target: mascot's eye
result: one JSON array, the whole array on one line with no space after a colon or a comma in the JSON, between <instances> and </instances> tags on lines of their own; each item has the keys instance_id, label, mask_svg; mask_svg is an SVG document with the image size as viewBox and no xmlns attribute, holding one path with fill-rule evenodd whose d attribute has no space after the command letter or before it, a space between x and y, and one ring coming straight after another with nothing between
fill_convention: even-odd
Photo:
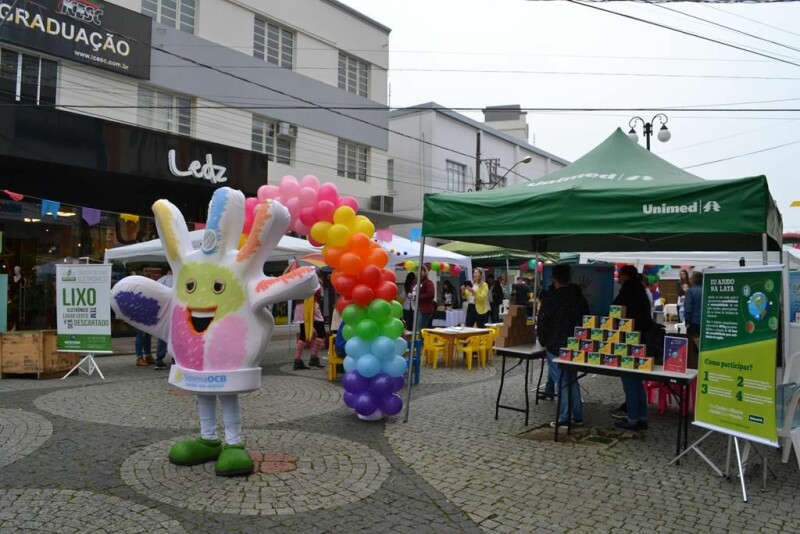
<instances>
[{"instance_id":1,"label":"mascot's eye","mask_svg":"<svg viewBox=\"0 0 800 534\"><path fill-rule=\"evenodd\" d=\"M215 280L212 287L214 292L214 293L219 294L223 292L225 290L226 284L224 280L216 279L218 280Z\"/></svg>"},{"instance_id":2,"label":"mascot's eye","mask_svg":"<svg viewBox=\"0 0 800 534\"><path fill-rule=\"evenodd\" d=\"M197 286L197 283L195 279L188 279L186 282L186 289L187 293L192 293L196 290Z\"/></svg>"}]
</instances>

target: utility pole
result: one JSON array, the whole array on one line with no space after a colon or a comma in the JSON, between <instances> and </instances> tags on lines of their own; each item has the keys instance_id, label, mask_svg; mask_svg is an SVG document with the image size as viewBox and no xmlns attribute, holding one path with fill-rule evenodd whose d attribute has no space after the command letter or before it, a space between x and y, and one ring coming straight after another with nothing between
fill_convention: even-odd
<instances>
[{"instance_id":1,"label":"utility pole","mask_svg":"<svg viewBox=\"0 0 800 534\"><path fill-rule=\"evenodd\" d=\"M480 192L481 188L481 133L479 130L477 133L476 157L475 160L475 190Z\"/></svg>"}]
</instances>

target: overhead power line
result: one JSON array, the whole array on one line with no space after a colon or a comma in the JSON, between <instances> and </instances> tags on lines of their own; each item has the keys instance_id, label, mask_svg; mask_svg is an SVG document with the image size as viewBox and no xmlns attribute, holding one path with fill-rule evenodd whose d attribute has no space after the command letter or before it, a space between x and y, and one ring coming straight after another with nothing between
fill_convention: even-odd
<instances>
[{"instance_id":1,"label":"overhead power line","mask_svg":"<svg viewBox=\"0 0 800 534\"><path fill-rule=\"evenodd\" d=\"M731 160L778 149L793 145L800 143L800 140L796 140L791 142L766 148L737 155L718 159L702 163L685 166L682 166L683 169L688 169Z\"/></svg>"}]
</instances>

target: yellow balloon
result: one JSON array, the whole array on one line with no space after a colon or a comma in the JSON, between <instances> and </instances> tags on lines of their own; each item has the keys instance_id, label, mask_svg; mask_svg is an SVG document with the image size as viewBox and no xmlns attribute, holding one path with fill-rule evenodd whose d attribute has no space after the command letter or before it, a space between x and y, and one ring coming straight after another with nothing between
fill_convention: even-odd
<instances>
[{"instance_id":1,"label":"yellow balloon","mask_svg":"<svg viewBox=\"0 0 800 534\"><path fill-rule=\"evenodd\" d=\"M242 233L240 237L240 239L237 246L237 249L241 249L244 245L248 237L248 234L244 233Z\"/></svg>"},{"instance_id":2,"label":"yellow balloon","mask_svg":"<svg viewBox=\"0 0 800 534\"><path fill-rule=\"evenodd\" d=\"M350 235L350 229L346 226L342 224L333 224L329 229L327 235L327 244L338 247L343 247L347 245Z\"/></svg>"},{"instance_id":3,"label":"yellow balloon","mask_svg":"<svg viewBox=\"0 0 800 534\"><path fill-rule=\"evenodd\" d=\"M327 241L328 232L332 225L330 222L324 221L319 221L312 226L310 232L311 237L318 242L325 244Z\"/></svg>"},{"instance_id":4,"label":"yellow balloon","mask_svg":"<svg viewBox=\"0 0 800 534\"><path fill-rule=\"evenodd\" d=\"M334 223L343 225L348 227L352 226L356 218L355 211L349 206L341 206L335 210L334 215Z\"/></svg>"},{"instance_id":5,"label":"yellow balloon","mask_svg":"<svg viewBox=\"0 0 800 534\"><path fill-rule=\"evenodd\" d=\"M440 264L440 268L445 272L450 272L451 268L451 266L447 263L442 263L444 264Z\"/></svg>"},{"instance_id":6,"label":"yellow balloon","mask_svg":"<svg viewBox=\"0 0 800 534\"><path fill-rule=\"evenodd\" d=\"M404 263L404 265L405 269L409 271L413 271L414 267L414 262L411 260L406 260Z\"/></svg>"},{"instance_id":7,"label":"yellow balloon","mask_svg":"<svg viewBox=\"0 0 800 534\"><path fill-rule=\"evenodd\" d=\"M353 225L353 229L356 234L360 232L365 234L371 238L375 232L375 228L373 223L366 217L362 216L358 216L364 218L362 219L356 218L355 224Z\"/></svg>"}]
</instances>

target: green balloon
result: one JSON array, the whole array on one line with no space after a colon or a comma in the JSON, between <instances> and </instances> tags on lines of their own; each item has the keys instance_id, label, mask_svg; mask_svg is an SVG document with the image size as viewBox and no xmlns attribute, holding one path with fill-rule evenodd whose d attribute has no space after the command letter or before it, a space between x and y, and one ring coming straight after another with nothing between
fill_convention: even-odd
<instances>
[{"instance_id":1,"label":"green balloon","mask_svg":"<svg viewBox=\"0 0 800 534\"><path fill-rule=\"evenodd\" d=\"M378 324L374 320L367 318L356 324L355 329L357 335L362 339L366 341L371 341L379 335L380 331Z\"/></svg>"},{"instance_id":2,"label":"green balloon","mask_svg":"<svg viewBox=\"0 0 800 534\"><path fill-rule=\"evenodd\" d=\"M346 324L351 325L357 325L361 321L367 317L366 309L364 307L354 304L349 304L344 310L342 314L342 319Z\"/></svg>"},{"instance_id":3,"label":"green balloon","mask_svg":"<svg viewBox=\"0 0 800 534\"><path fill-rule=\"evenodd\" d=\"M367 316L375 321L379 323L383 323L391 317L392 309L390 304L386 300L380 299L376 299L370 303L367 309Z\"/></svg>"},{"instance_id":4,"label":"green balloon","mask_svg":"<svg viewBox=\"0 0 800 534\"><path fill-rule=\"evenodd\" d=\"M434 271L439 271L440 267L440 263L435 261L431 263L431 269Z\"/></svg>"},{"instance_id":5,"label":"green balloon","mask_svg":"<svg viewBox=\"0 0 800 534\"><path fill-rule=\"evenodd\" d=\"M348 340L356 335L356 330L351 325L347 324L345 324L344 328L343 326L342 334L345 340Z\"/></svg>"},{"instance_id":6,"label":"green balloon","mask_svg":"<svg viewBox=\"0 0 800 534\"><path fill-rule=\"evenodd\" d=\"M396 318L393 318L388 321L384 322L381 326L381 335L388 337L391 339L400 338L403 334L405 329L402 321Z\"/></svg>"},{"instance_id":7,"label":"green balloon","mask_svg":"<svg viewBox=\"0 0 800 534\"><path fill-rule=\"evenodd\" d=\"M401 303L397 301L393 301L390 303L391 311L391 316L398 319L402 318L403 314L403 308Z\"/></svg>"}]
</instances>

